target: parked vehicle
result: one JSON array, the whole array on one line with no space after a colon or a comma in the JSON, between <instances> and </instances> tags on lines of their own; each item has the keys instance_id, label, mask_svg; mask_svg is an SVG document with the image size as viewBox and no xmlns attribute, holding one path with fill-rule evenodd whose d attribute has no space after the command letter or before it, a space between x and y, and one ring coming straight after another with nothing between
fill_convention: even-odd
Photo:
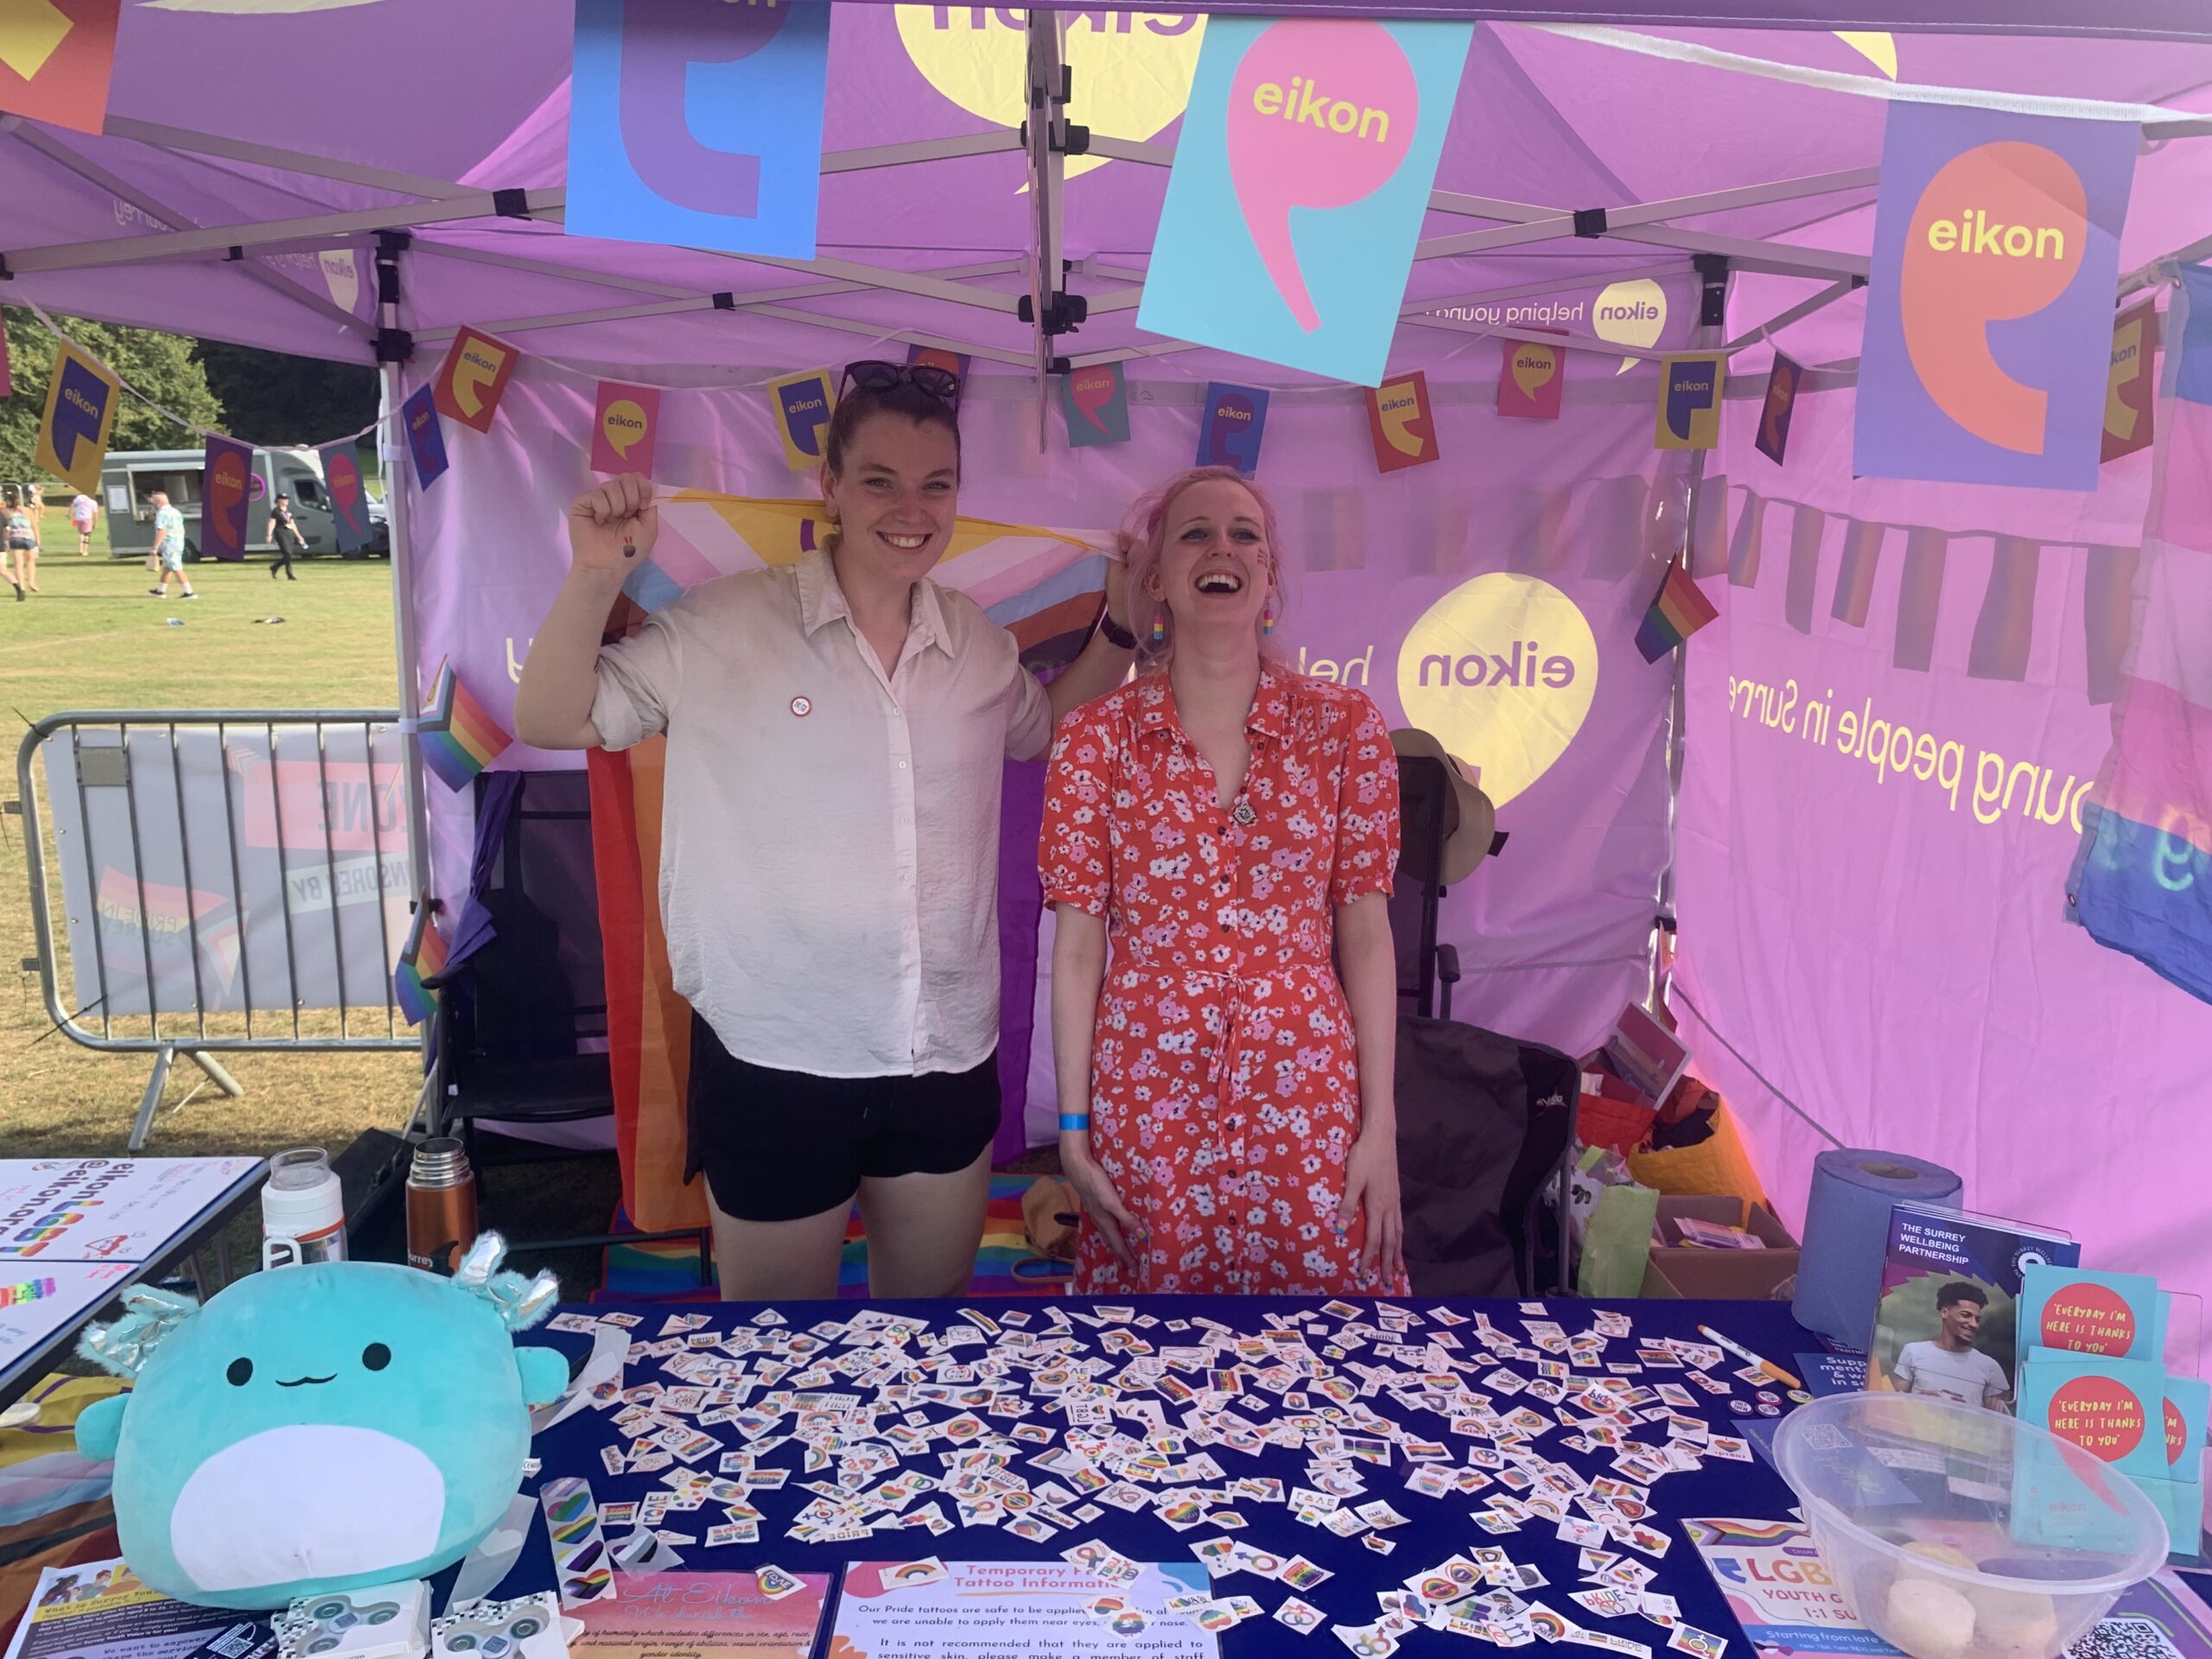
<instances>
[{"instance_id":1,"label":"parked vehicle","mask_svg":"<svg viewBox=\"0 0 2212 1659\"><path fill-rule=\"evenodd\" d=\"M108 524L111 556L143 558L152 550L154 537L152 494L163 492L185 519L186 559L200 559L200 493L205 455L198 449L109 453L103 465L100 502ZM320 456L314 450L255 449L249 487L248 551L274 552L274 542L269 532L271 499L279 492L290 496L296 522L309 556L337 553L337 538ZM366 501L371 537L368 546L347 557L390 556L389 529L383 500L372 495Z\"/></svg>"}]
</instances>

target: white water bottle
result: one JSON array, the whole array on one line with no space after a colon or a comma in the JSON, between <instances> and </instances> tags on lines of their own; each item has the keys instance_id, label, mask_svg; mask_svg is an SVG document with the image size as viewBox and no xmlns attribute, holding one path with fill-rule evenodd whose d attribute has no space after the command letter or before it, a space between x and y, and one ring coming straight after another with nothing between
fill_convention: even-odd
<instances>
[{"instance_id":1,"label":"white water bottle","mask_svg":"<svg viewBox=\"0 0 2212 1659\"><path fill-rule=\"evenodd\" d=\"M302 1148L278 1154L271 1161L270 1173L261 1194L264 1224L263 1265L264 1268L346 1259L343 1197L340 1180L323 1148Z\"/></svg>"}]
</instances>

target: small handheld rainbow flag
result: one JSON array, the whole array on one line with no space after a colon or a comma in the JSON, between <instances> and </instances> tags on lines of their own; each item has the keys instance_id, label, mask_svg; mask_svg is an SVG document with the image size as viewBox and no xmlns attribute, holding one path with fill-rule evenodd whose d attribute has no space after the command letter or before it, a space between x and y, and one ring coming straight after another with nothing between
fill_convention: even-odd
<instances>
[{"instance_id":1,"label":"small handheld rainbow flag","mask_svg":"<svg viewBox=\"0 0 2212 1659\"><path fill-rule=\"evenodd\" d=\"M1717 612L1681 563L1669 564L1667 574L1637 633L1636 643L1646 662L1656 662L1681 645L1688 638L1717 618Z\"/></svg>"},{"instance_id":2,"label":"small handheld rainbow flag","mask_svg":"<svg viewBox=\"0 0 2212 1659\"><path fill-rule=\"evenodd\" d=\"M413 921L393 974L394 1003L410 1027L419 1023L436 1007L437 993L427 982L435 979L447 963L448 946L431 920L432 905L426 896L416 903Z\"/></svg>"},{"instance_id":3,"label":"small handheld rainbow flag","mask_svg":"<svg viewBox=\"0 0 2212 1659\"><path fill-rule=\"evenodd\" d=\"M460 681L449 661L441 665L431 696L423 707L418 729L423 763L450 789L459 791L513 742L512 735L499 726Z\"/></svg>"}]
</instances>

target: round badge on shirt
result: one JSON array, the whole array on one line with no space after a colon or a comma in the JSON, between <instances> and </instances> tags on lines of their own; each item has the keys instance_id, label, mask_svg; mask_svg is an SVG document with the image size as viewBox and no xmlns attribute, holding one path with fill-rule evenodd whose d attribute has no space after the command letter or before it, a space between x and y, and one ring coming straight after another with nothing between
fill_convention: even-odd
<instances>
[{"instance_id":1,"label":"round badge on shirt","mask_svg":"<svg viewBox=\"0 0 2212 1659\"><path fill-rule=\"evenodd\" d=\"M803 695L795 696L791 699L789 706L792 715L804 718L810 714L812 705L810 698Z\"/></svg>"}]
</instances>

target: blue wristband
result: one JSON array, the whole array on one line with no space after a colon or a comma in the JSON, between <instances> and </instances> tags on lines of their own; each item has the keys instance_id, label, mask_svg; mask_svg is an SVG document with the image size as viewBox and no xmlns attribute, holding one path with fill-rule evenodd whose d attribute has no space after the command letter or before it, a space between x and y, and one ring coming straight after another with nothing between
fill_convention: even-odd
<instances>
[{"instance_id":1,"label":"blue wristband","mask_svg":"<svg viewBox=\"0 0 2212 1659\"><path fill-rule=\"evenodd\" d=\"M1080 1131L1088 1132L1091 1120L1088 1113L1079 1114L1062 1114L1058 1121L1060 1132Z\"/></svg>"}]
</instances>

